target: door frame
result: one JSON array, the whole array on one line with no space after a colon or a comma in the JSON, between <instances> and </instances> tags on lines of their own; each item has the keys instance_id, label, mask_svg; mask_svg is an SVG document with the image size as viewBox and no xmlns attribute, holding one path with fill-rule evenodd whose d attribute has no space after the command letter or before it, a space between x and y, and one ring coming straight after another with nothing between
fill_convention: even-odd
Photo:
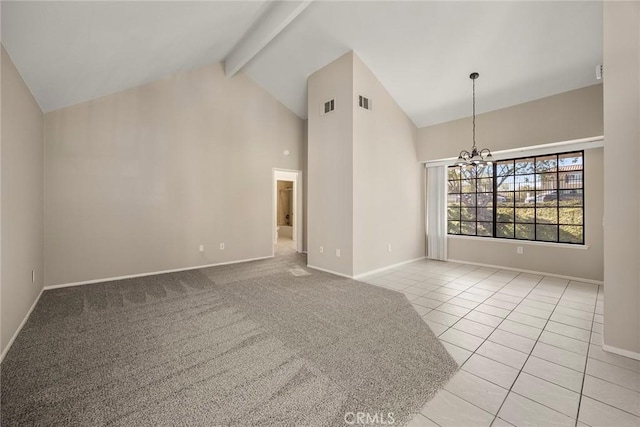
<instances>
[{"instance_id":1,"label":"door frame","mask_svg":"<svg viewBox=\"0 0 640 427\"><path fill-rule=\"evenodd\" d=\"M303 252L303 172L300 170L296 170L273 168L272 189L272 239L274 246L277 241L277 181L281 180L293 182L293 215L294 223L292 233L292 237L296 244L296 249L299 253ZM275 254L275 246L272 253Z\"/></svg>"}]
</instances>

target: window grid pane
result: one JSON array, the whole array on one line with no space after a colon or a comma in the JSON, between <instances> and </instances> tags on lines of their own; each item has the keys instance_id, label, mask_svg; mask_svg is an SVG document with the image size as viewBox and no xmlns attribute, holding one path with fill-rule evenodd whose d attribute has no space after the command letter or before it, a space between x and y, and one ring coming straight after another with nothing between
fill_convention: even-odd
<instances>
[{"instance_id":1,"label":"window grid pane","mask_svg":"<svg viewBox=\"0 0 640 427\"><path fill-rule=\"evenodd\" d=\"M498 161L491 166L462 168L453 166L448 169L448 233L453 234L577 244L584 244L584 152L574 152Z\"/></svg>"}]
</instances>

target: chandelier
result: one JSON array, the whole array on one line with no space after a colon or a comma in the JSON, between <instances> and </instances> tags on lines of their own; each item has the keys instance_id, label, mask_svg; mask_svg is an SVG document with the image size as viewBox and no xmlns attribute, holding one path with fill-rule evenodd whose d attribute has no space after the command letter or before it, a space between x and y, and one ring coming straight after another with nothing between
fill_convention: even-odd
<instances>
[{"instance_id":1,"label":"chandelier","mask_svg":"<svg viewBox=\"0 0 640 427\"><path fill-rule=\"evenodd\" d=\"M469 166L477 166L492 165L493 158L490 150L486 148L479 150L476 148L475 133L475 80L480 76L476 71L469 76L473 83L473 114L472 118L473 126L473 145L470 152L466 150L461 151L457 160L453 165L462 167Z\"/></svg>"}]
</instances>

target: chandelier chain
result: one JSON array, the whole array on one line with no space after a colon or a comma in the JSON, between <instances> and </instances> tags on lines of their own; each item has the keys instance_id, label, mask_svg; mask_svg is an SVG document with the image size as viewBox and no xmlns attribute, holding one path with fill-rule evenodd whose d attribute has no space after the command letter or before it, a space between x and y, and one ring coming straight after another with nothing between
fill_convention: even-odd
<instances>
[{"instance_id":1,"label":"chandelier chain","mask_svg":"<svg viewBox=\"0 0 640 427\"><path fill-rule=\"evenodd\" d=\"M459 155L455 165L460 167L473 166L480 166L484 167L493 163L493 157L490 150L487 148L483 148L482 150L478 150L476 144L476 103L475 80L479 77L479 73L473 71L469 76L472 81L472 139L473 145L471 151L462 150Z\"/></svg>"},{"instance_id":2,"label":"chandelier chain","mask_svg":"<svg viewBox=\"0 0 640 427\"><path fill-rule=\"evenodd\" d=\"M475 137L476 135L476 131L475 116L476 116L475 111L475 79L472 79L473 87L473 100L472 104L473 104L472 110L473 112L472 116L473 130L473 140L472 138L473 143L473 147L475 150L476 146L476 141Z\"/></svg>"}]
</instances>

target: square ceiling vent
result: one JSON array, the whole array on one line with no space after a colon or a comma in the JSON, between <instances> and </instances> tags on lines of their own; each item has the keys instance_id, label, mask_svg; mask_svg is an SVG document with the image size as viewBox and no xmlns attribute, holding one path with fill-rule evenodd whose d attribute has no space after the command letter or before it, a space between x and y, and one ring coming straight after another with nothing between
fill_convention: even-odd
<instances>
[{"instance_id":1,"label":"square ceiling vent","mask_svg":"<svg viewBox=\"0 0 640 427\"><path fill-rule=\"evenodd\" d=\"M360 107L367 110L371 110L372 108L372 103L370 99L369 98L362 95L359 95L359 100L358 102Z\"/></svg>"},{"instance_id":2,"label":"square ceiling vent","mask_svg":"<svg viewBox=\"0 0 640 427\"><path fill-rule=\"evenodd\" d=\"M321 112L322 115L327 114L335 110L335 99L331 99L331 100L324 102L322 107Z\"/></svg>"}]
</instances>

